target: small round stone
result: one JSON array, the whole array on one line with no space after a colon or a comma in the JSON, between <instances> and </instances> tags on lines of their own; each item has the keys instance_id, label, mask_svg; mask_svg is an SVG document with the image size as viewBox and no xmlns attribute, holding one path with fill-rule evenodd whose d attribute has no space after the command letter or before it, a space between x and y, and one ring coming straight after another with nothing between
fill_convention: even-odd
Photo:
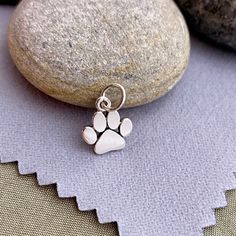
<instances>
[{"instance_id":1,"label":"small round stone","mask_svg":"<svg viewBox=\"0 0 236 236\"><path fill-rule=\"evenodd\" d=\"M111 83L118 83L124 86L127 96L125 107L131 107L144 104L152 101L163 95L172 88L181 77L188 63L189 51L189 34L184 20L180 12L172 0L95 0L46 0L22 0L16 9L11 19L8 36L10 52L16 65L25 78L40 90L53 97L65 102L86 107L93 107L102 90ZM119 95L119 91L115 91L109 98L114 102Z\"/></svg>"},{"instance_id":2,"label":"small round stone","mask_svg":"<svg viewBox=\"0 0 236 236\"><path fill-rule=\"evenodd\" d=\"M210 0L206 1L186 0L177 0L177 2L183 11L189 24L197 31L203 34L218 43L223 44L236 50L236 19L235 15L236 9L236 4L235 0Z\"/></svg>"}]
</instances>

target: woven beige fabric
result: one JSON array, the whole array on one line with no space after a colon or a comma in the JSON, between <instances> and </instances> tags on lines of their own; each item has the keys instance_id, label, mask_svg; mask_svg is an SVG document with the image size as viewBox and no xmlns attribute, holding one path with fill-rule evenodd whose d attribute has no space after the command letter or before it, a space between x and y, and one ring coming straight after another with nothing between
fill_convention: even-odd
<instances>
[{"instance_id":1,"label":"woven beige fabric","mask_svg":"<svg viewBox=\"0 0 236 236\"><path fill-rule=\"evenodd\" d=\"M74 199L59 199L57 195L55 186L51 186L41 187L37 184L35 176L20 176L18 173L16 164L0 164L0 236L75 236L119 236L116 223L102 225L98 223L95 212L82 212L78 210ZM227 192L227 199L229 204L226 208L218 209L216 211L217 224L218 225L204 229L205 236L236 236L236 190Z\"/></svg>"},{"instance_id":2,"label":"woven beige fabric","mask_svg":"<svg viewBox=\"0 0 236 236\"><path fill-rule=\"evenodd\" d=\"M216 210L216 217L217 223L215 226L207 228L204 230L205 236L236 236L236 190L231 190L226 193L228 205L227 207L219 209Z\"/></svg>"},{"instance_id":3,"label":"woven beige fabric","mask_svg":"<svg viewBox=\"0 0 236 236\"><path fill-rule=\"evenodd\" d=\"M55 186L50 186L42 187L38 186L35 176L19 176L17 169L16 164L0 164L0 236L81 236L118 236L117 226L115 223L102 225L98 223L95 212L82 212L78 210L74 199L60 199L57 195Z\"/></svg>"}]
</instances>

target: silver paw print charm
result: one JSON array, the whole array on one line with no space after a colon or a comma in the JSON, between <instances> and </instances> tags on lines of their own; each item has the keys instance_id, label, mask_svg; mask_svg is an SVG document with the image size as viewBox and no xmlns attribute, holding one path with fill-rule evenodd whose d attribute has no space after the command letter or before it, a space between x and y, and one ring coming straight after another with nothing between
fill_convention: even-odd
<instances>
[{"instance_id":1,"label":"silver paw print charm","mask_svg":"<svg viewBox=\"0 0 236 236\"><path fill-rule=\"evenodd\" d=\"M82 132L82 136L85 142L91 145L95 145L94 150L96 154L103 154L111 151L120 150L124 148L126 143L124 138L128 136L131 132L133 126L131 121L128 117L121 120L118 111L124 103L126 97L124 88L119 84L111 84L103 90L101 96L97 99L96 104L97 112L95 112L93 119L93 127L88 126L84 128ZM122 93L122 99L119 105L115 108L111 106L111 102L106 96L106 91L113 87L119 88Z\"/></svg>"}]
</instances>

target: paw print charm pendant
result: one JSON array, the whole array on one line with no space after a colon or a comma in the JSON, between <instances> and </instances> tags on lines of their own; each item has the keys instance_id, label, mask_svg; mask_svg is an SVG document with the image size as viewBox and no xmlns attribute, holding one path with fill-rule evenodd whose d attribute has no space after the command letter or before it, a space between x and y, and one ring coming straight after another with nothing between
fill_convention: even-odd
<instances>
[{"instance_id":1,"label":"paw print charm pendant","mask_svg":"<svg viewBox=\"0 0 236 236\"><path fill-rule=\"evenodd\" d=\"M125 89L119 84L114 83L105 88L102 92L100 97L97 99L96 104L97 112L95 112L93 119L93 127L88 126L84 128L82 132L82 136L85 142L90 145L94 145L94 152L97 154L103 154L111 151L120 150L124 148L126 143L124 138L128 136L131 132L133 126L131 121L128 117L121 120L118 111L123 105L126 98ZM112 107L111 102L106 96L106 92L113 87L117 88L122 92L122 97L121 101L117 107Z\"/></svg>"}]
</instances>

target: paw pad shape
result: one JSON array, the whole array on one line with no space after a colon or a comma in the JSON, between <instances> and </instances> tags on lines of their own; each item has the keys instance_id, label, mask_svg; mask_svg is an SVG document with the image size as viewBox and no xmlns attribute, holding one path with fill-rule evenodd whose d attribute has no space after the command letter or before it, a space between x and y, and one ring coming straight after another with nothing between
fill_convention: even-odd
<instances>
[{"instance_id":1,"label":"paw pad shape","mask_svg":"<svg viewBox=\"0 0 236 236\"><path fill-rule=\"evenodd\" d=\"M125 141L124 137L128 136L132 130L132 123L130 119L126 118L120 120L120 116L118 111L111 111L106 114L98 110L94 115L93 120L93 127L86 126L82 133L82 136L85 142L91 145L95 144L94 151L98 154L103 154L111 151L120 150L125 147Z\"/></svg>"}]
</instances>

